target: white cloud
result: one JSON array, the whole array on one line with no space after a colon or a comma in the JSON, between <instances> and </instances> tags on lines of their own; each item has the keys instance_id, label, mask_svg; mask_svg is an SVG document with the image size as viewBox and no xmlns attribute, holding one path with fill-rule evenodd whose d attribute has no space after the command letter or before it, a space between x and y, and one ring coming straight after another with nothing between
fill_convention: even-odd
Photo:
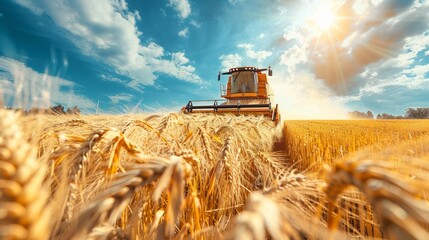
<instances>
[{"instance_id":1,"label":"white cloud","mask_svg":"<svg viewBox=\"0 0 429 240\"><path fill-rule=\"evenodd\" d=\"M142 54L145 58L152 59L160 58L160 57L164 56L164 48L159 45L153 42L151 42L146 46L140 46L140 54Z\"/></svg>"},{"instance_id":2,"label":"white cloud","mask_svg":"<svg viewBox=\"0 0 429 240\"><path fill-rule=\"evenodd\" d=\"M294 46L288 49L284 52L280 58L280 64L285 65L288 67L288 72L292 72L295 71L296 67L297 64L304 63L308 62L308 58L305 45L300 46L296 44Z\"/></svg>"},{"instance_id":3,"label":"white cloud","mask_svg":"<svg viewBox=\"0 0 429 240\"><path fill-rule=\"evenodd\" d=\"M360 16L367 15L370 10L376 8L385 0L360 0L358 1L354 1L352 9L353 9L356 14Z\"/></svg>"},{"instance_id":4,"label":"white cloud","mask_svg":"<svg viewBox=\"0 0 429 240\"><path fill-rule=\"evenodd\" d=\"M127 83L123 80L116 77L113 77L109 75L103 74L101 74L99 75L101 79L105 81L114 82L122 84L123 84Z\"/></svg>"},{"instance_id":5,"label":"white cloud","mask_svg":"<svg viewBox=\"0 0 429 240\"><path fill-rule=\"evenodd\" d=\"M191 20L190 23L190 25L195 26L193 27L200 28L201 26L202 25L194 20Z\"/></svg>"},{"instance_id":6,"label":"white cloud","mask_svg":"<svg viewBox=\"0 0 429 240\"><path fill-rule=\"evenodd\" d=\"M191 11L191 7L189 2L187 1L189 0L169 0L169 6L171 6L176 9L175 10L179 12L179 16L183 19L185 19L190 15Z\"/></svg>"},{"instance_id":7,"label":"white cloud","mask_svg":"<svg viewBox=\"0 0 429 240\"><path fill-rule=\"evenodd\" d=\"M302 43L304 43L306 41L304 36L295 29L293 28L292 28L288 30L287 31L283 36L283 37L286 41L290 41L294 40L301 44Z\"/></svg>"},{"instance_id":8,"label":"white cloud","mask_svg":"<svg viewBox=\"0 0 429 240\"><path fill-rule=\"evenodd\" d=\"M425 31L424 33L411 37L406 38L404 46L396 57L389 59L385 61L372 64L367 67L367 71L377 72L379 77L375 82L373 81L367 84L377 85L383 87L394 85L401 85L409 87L409 88L422 87L425 77L429 70L429 65L416 65L417 61L425 57L421 56L429 47L429 31Z\"/></svg>"},{"instance_id":9,"label":"white cloud","mask_svg":"<svg viewBox=\"0 0 429 240\"><path fill-rule=\"evenodd\" d=\"M229 3L233 5L235 5L235 4L244 2L246 0L228 0Z\"/></svg>"},{"instance_id":10,"label":"white cloud","mask_svg":"<svg viewBox=\"0 0 429 240\"><path fill-rule=\"evenodd\" d=\"M194 74L195 70L194 66L189 65L189 59L184 56L186 55L182 52L178 52L176 53L170 53L170 60L160 59L150 59L149 63L154 71L164 73L168 75L173 76L187 82L197 83L203 85L204 83L198 75Z\"/></svg>"},{"instance_id":11,"label":"white cloud","mask_svg":"<svg viewBox=\"0 0 429 240\"><path fill-rule=\"evenodd\" d=\"M96 59L102 61L115 69L116 73L129 77L131 81L127 83L129 87L139 91L146 85L151 85L155 84L156 76L156 72L171 74L173 72L179 73L186 72L182 74L172 76L182 80L189 81L184 76L194 75L195 68L178 68L173 71L163 72L163 67L156 70L150 63L157 62L166 62L169 54L164 53L164 49L155 43L151 42L147 45L143 45L140 41L141 33L137 28L136 22L141 19L137 11L133 12L129 11L127 4L124 0L91 0L59 1L54 3L49 0L42 0L35 2L28 0L18 0L20 4L30 9L36 14L46 14L59 26L69 31L73 36L72 40L81 50L85 55L94 57ZM191 12L186 10L187 1L176 1L169 1L174 6L181 9L185 9L183 13L185 17ZM172 62L170 65L175 66Z\"/></svg>"},{"instance_id":12,"label":"white cloud","mask_svg":"<svg viewBox=\"0 0 429 240\"><path fill-rule=\"evenodd\" d=\"M112 104L116 104L120 102L120 101L129 102L133 99L133 95L124 93L120 93L112 96L108 96L111 101Z\"/></svg>"},{"instance_id":13,"label":"white cloud","mask_svg":"<svg viewBox=\"0 0 429 240\"><path fill-rule=\"evenodd\" d=\"M265 38L265 34L261 33L259 36L260 40L261 39Z\"/></svg>"},{"instance_id":14,"label":"white cloud","mask_svg":"<svg viewBox=\"0 0 429 240\"><path fill-rule=\"evenodd\" d=\"M230 54L228 55L222 55L219 59L222 61L221 64L223 68L223 70L226 70L230 68L235 67L241 66L242 58L237 54Z\"/></svg>"},{"instance_id":15,"label":"white cloud","mask_svg":"<svg viewBox=\"0 0 429 240\"><path fill-rule=\"evenodd\" d=\"M425 64L427 65L415 65L410 68L403 71L403 74L406 74L413 78L413 82L416 83L425 80L425 75L429 73L429 64Z\"/></svg>"},{"instance_id":16,"label":"white cloud","mask_svg":"<svg viewBox=\"0 0 429 240\"><path fill-rule=\"evenodd\" d=\"M369 65L365 69L360 75L360 81L364 83L359 89L359 99L371 96L381 98L385 98L386 92L385 94L386 89L390 89L396 87L401 87L402 90L401 97L409 96L409 100L412 101L416 91L427 91L427 88L429 81L426 76L429 72L429 64L416 65L416 62L424 57L420 55L425 52L429 45L428 37L429 31L422 33L422 34L406 38L404 46L396 57ZM395 98L389 99L389 104L393 106L405 106L412 103L403 102L403 100L395 101Z\"/></svg>"},{"instance_id":17,"label":"white cloud","mask_svg":"<svg viewBox=\"0 0 429 240\"><path fill-rule=\"evenodd\" d=\"M39 73L28 67L24 63L5 57L0 57L0 88L3 89L3 94L7 103L16 107L21 107L25 108L38 107L45 108L57 104L61 104L67 106L75 106L75 105L84 110L91 110L95 109L96 104L90 99L84 96L74 93L75 83L61 78L49 75L47 70L43 73Z\"/></svg>"},{"instance_id":18,"label":"white cloud","mask_svg":"<svg viewBox=\"0 0 429 240\"><path fill-rule=\"evenodd\" d=\"M426 31L426 33L419 35L411 37L406 38L405 41L404 49L405 49L404 53L399 54L399 56L395 58L396 66L401 67L406 67L414 63L416 58L419 53L425 50L429 47L429 31Z\"/></svg>"},{"instance_id":19,"label":"white cloud","mask_svg":"<svg viewBox=\"0 0 429 240\"><path fill-rule=\"evenodd\" d=\"M251 49L253 48L253 44L247 43L242 43L237 45L238 48Z\"/></svg>"},{"instance_id":20,"label":"white cloud","mask_svg":"<svg viewBox=\"0 0 429 240\"><path fill-rule=\"evenodd\" d=\"M259 62L261 62L272 55L272 52L270 51L254 51L253 49L253 45L248 43L242 43L237 45L238 48L242 48L246 50L246 56L252 59L256 59Z\"/></svg>"},{"instance_id":21,"label":"white cloud","mask_svg":"<svg viewBox=\"0 0 429 240\"><path fill-rule=\"evenodd\" d=\"M172 58L171 56L173 62L179 65L183 65L189 63L189 59L184 56L186 55L182 52L176 52L178 53L173 53L171 54Z\"/></svg>"},{"instance_id":22,"label":"white cloud","mask_svg":"<svg viewBox=\"0 0 429 240\"><path fill-rule=\"evenodd\" d=\"M424 38L412 39L419 34L428 30L428 7L424 7L417 1L388 1L357 0L343 2L336 4L339 13L347 13L350 18L346 19L338 19L336 25L324 34L312 36L312 24L305 24L300 32L306 35L308 48L309 67L313 68L317 78L321 79L339 95L355 94L363 86L368 79L361 80L360 74L365 71L368 65L383 63L389 63L388 71L395 72L395 68L406 68L411 64L415 64L418 60L414 59L416 50L426 44ZM407 51L401 51L407 42L414 46ZM309 5L310 7L318 1L312 1ZM402 58L395 58L400 54ZM363 8L358 10L355 8Z\"/></svg>"},{"instance_id":23,"label":"white cloud","mask_svg":"<svg viewBox=\"0 0 429 240\"><path fill-rule=\"evenodd\" d=\"M189 36L189 30L186 26L186 28L180 31L179 31L178 35L181 37L186 38Z\"/></svg>"},{"instance_id":24,"label":"white cloud","mask_svg":"<svg viewBox=\"0 0 429 240\"><path fill-rule=\"evenodd\" d=\"M42 7L37 5L37 4L30 0L15 0L17 3L29 9L36 14L39 15L43 14L43 12L44 12Z\"/></svg>"}]
</instances>

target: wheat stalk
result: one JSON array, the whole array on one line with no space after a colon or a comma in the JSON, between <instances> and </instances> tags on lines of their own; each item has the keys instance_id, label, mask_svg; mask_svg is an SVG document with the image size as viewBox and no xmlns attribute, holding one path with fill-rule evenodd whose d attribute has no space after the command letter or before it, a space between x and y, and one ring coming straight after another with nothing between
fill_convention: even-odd
<instances>
[{"instance_id":1,"label":"wheat stalk","mask_svg":"<svg viewBox=\"0 0 429 240\"><path fill-rule=\"evenodd\" d=\"M117 175L116 179L106 190L101 193L82 210L78 215L70 224L70 228L65 238L68 239L84 236L96 226L105 221L114 222L118 219L125 206L139 189L158 180L159 181L154 191L153 196L154 202L158 202L164 189L167 189L167 209L164 217L165 225L165 231L164 236L169 237L173 236L176 222L179 216L179 213L183 199L183 188L182 184L185 178L192 175L190 166L179 157L173 157L168 159L145 157L146 164L139 164L134 166L125 173Z\"/></svg>"},{"instance_id":2,"label":"wheat stalk","mask_svg":"<svg viewBox=\"0 0 429 240\"><path fill-rule=\"evenodd\" d=\"M49 196L43 187L43 182L46 169L43 164L36 159L36 151L24 139L21 128L17 123L19 122L19 116L13 112L0 109L0 214L0 239L49 239L52 217L51 219L52 210L49 206L48 201Z\"/></svg>"},{"instance_id":3,"label":"wheat stalk","mask_svg":"<svg viewBox=\"0 0 429 240\"><path fill-rule=\"evenodd\" d=\"M102 226L94 228L90 234L88 235L86 239L91 240L128 240L129 236L120 228L110 225L106 224L102 225Z\"/></svg>"},{"instance_id":4,"label":"wheat stalk","mask_svg":"<svg viewBox=\"0 0 429 240\"><path fill-rule=\"evenodd\" d=\"M231 232L226 235L226 239L248 239L263 240L267 238L267 232L272 239L299 239L299 234L289 221L287 221L281 213L281 208L274 201L260 193L257 192L252 194L245 208L246 209L237 216L235 226Z\"/></svg>"},{"instance_id":5,"label":"wheat stalk","mask_svg":"<svg viewBox=\"0 0 429 240\"><path fill-rule=\"evenodd\" d=\"M363 192L373 208L380 223L383 231L388 237L396 239L429 239L429 232L426 230L429 225L429 212L427 201L418 198L419 194L417 186L424 187L420 184L414 184L399 174L400 172L393 164L382 160L377 161L371 160L362 160L361 155L344 162L340 162L335 165L335 170L328 174L326 192L331 209L329 213L331 217L330 224L331 229L335 227L335 223L332 217L334 203L338 197L344 190L350 186L356 186L359 190ZM419 161L417 158L413 161Z\"/></svg>"},{"instance_id":6,"label":"wheat stalk","mask_svg":"<svg viewBox=\"0 0 429 240\"><path fill-rule=\"evenodd\" d=\"M326 239L330 237L327 226L338 230L332 237L336 239L377 237L378 224L373 222L372 209L382 224L385 236L392 238L426 238L427 209L429 170L422 160L429 160L419 149L427 149L427 142L418 141L419 147L406 147L408 161L396 151L386 152L390 159L382 161L362 161L362 159L379 159L373 156L342 163L328 176L327 199L321 188L320 172L312 172L317 167L301 172L295 171L294 159L287 159L284 153L272 152L278 135L271 122L260 117L206 114L196 115L169 114L162 116L81 116L84 120L75 121L65 116L43 116L44 133L37 135L27 129L24 133L27 139L39 140L39 158L42 164L48 153L52 162L51 174L43 175L51 186L43 186L44 191L51 189L53 198L49 205L58 206L51 222L59 228L49 237L53 239L104 239L115 238L148 239L161 238L178 239L189 238L204 239L235 238ZM319 133L330 134L329 122L324 124L302 123L299 131L286 130L294 141L283 143L291 146L292 156L298 156L308 163L319 167L324 162L330 163L333 156L338 156L340 148L345 153L358 148L360 143L351 138L348 146L328 138L324 142L323 134L311 136L311 128L319 129ZM13 194L17 186L0 180L0 191ZM11 172L16 165L0 164L0 174ZM26 116L27 126L31 126L38 116ZM3 205L4 209L13 210L15 215L21 210ZM68 216L68 221L60 225L62 216ZM13 228L6 228L2 233L9 234ZM365 196L358 191L347 186L357 186ZM365 195L371 204L372 208L366 202ZM71 202L66 209L65 202ZM356 131L354 136L363 133ZM341 147L331 146L340 143ZM412 133L414 139L419 135ZM348 137L340 132L340 136Z\"/></svg>"}]
</instances>

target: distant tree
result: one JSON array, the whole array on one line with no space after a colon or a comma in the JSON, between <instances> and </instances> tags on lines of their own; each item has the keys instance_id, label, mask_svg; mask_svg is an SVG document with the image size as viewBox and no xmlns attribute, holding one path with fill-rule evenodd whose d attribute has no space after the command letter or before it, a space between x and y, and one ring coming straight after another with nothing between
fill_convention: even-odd
<instances>
[{"instance_id":1,"label":"distant tree","mask_svg":"<svg viewBox=\"0 0 429 240\"><path fill-rule=\"evenodd\" d=\"M22 108L17 108L16 107L15 112L24 114L27 112Z\"/></svg>"},{"instance_id":2,"label":"distant tree","mask_svg":"<svg viewBox=\"0 0 429 240\"><path fill-rule=\"evenodd\" d=\"M76 106L72 107L67 108L66 114L67 113L68 114L80 114L80 109Z\"/></svg>"},{"instance_id":3,"label":"distant tree","mask_svg":"<svg viewBox=\"0 0 429 240\"><path fill-rule=\"evenodd\" d=\"M15 112L19 112L25 115L36 114L80 114L81 111L78 106L68 107L67 110L60 104L59 105L48 107L50 108L43 108L33 107L29 109L18 108L14 108L9 106L4 108L11 110L14 110Z\"/></svg>"},{"instance_id":4,"label":"distant tree","mask_svg":"<svg viewBox=\"0 0 429 240\"><path fill-rule=\"evenodd\" d=\"M417 109L412 108L408 108L406 111L405 116L406 118L415 119L429 119L429 108L415 108Z\"/></svg>"},{"instance_id":5,"label":"distant tree","mask_svg":"<svg viewBox=\"0 0 429 240\"><path fill-rule=\"evenodd\" d=\"M395 116L389 114L383 113L381 114L382 115L378 114L377 119L395 119Z\"/></svg>"},{"instance_id":6,"label":"distant tree","mask_svg":"<svg viewBox=\"0 0 429 240\"><path fill-rule=\"evenodd\" d=\"M39 114L48 113L48 109L44 108L42 108L34 107L26 111L26 114Z\"/></svg>"},{"instance_id":7,"label":"distant tree","mask_svg":"<svg viewBox=\"0 0 429 240\"><path fill-rule=\"evenodd\" d=\"M367 113L364 112L354 111L353 112L349 112L348 115L350 118L355 119L373 119L374 117L372 112L371 111L367 111Z\"/></svg>"},{"instance_id":8,"label":"distant tree","mask_svg":"<svg viewBox=\"0 0 429 240\"><path fill-rule=\"evenodd\" d=\"M50 110L52 114L64 114L66 113L64 109L64 106L60 105L56 105L58 106L51 107Z\"/></svg>"},{"instance_id":9,"label":"distant tree","mask_svg":"<svg viewBox=\"0 0 429 240\"><path fill-rule=\"evenodd\" d=\"M405 117L401 116L396 116L384 113L380 114L378 114L376 118L379 119L402 119Z\"/></svg>"}]
</instances>

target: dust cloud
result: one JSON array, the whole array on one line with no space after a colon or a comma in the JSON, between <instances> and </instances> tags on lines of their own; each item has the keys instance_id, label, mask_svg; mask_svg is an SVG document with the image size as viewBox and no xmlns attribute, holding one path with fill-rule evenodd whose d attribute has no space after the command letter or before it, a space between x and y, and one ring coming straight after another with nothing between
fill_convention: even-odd
<instances>
[{"instance_id":1,"label":"dust cloud","mask_svg":"<svg viewBox=\"0 0 429 240\"><path fill-rule=\"evenodd\" d=\"M316 79L315 75L308 73L300 73L288 74L287 71L282 72L281 70L274 73L274 76L271 77L270 85L274 94L274 98L273 102L279 104L282 117L283 120L288 119L347 119L347 112L350 110L345 107L344 101L339 98L326 86L322 80Z\"/></svg>"}]
</instances>

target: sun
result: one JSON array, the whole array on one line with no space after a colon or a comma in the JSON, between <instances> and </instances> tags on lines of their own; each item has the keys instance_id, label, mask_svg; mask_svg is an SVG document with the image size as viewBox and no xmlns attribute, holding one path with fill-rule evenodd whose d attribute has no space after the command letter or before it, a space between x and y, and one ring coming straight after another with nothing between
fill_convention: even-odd
<instances>
[{"instance_id":1,"label":"sun","mask_svg":"<svg viewBox=\"0 0 429 240\"><path fill-rule=\"evenodd\" d=\"M335 26L336 22L338 18L336 15L335 11L330 5L325 2L321 2L315 6L314 5L309 13L308 20L310 27L313 31L314 33L318 35L323 34L327 32L330 32Z\"/></svg>"},{"instance_id":2,"label":"sun","mask_svg":"<svg viewBox=\"0 0 429 240\"><path fill-rule=\"evenodd\" d=\"M335 20L335 16L332 12L328 12L326 11L321 13L317 16L315 20L315 24L318 29L322 31L325 31L330 29L334 26Z\"/></svg>"}]
</instances>

